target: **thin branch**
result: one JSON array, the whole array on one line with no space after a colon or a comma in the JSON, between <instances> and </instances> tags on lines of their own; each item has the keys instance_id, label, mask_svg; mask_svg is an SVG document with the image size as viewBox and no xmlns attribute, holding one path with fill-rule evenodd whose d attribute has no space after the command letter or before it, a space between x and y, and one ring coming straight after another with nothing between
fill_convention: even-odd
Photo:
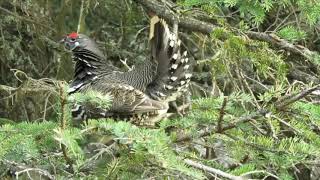
<instances>
[{"instance_id":1,"label":"thin branch","mask_svg":"<svg viewBox=\"0 0 320 180\"><path fill-rule=\"evenodd\" d=\"M5 164L9 164L9 165L19 169L19 171L15 172L15 175L17 179L19 179L19 175L25 173L29 174L29 171L33 171L39 174L41 180L41 176L43 176L51 180L53 180L56 178L47 171L43 169L37 168L31 168L24 165L21 165L15 162L6 160L0 160Z\"/></svg>"},{"instance_id":2,"label":"thin branch","mask_svg":"<svg viewBox=\"0 0 320 180\"><path fill-rule=\"evenodd\" d=\"M225 131L236 127L238 124L247 122L253 120L251 119L256 119L266 115L268 112L267 110L261 109L254 113L250 114L246 116L241 117L237 120L222 128L222 131Z\"/></svg>"},{"instance_id":3,"label":"thin branch","mask_svg":"<svg viewBox=\"0 0 320 180\"><path fill-rule=\"evenodd\" d=\"M17 18L31 23L44 27L53 31L56 32L56 30L51 27L50 27L46 25L44 24L46 23L40 23L28 18L20 16L14 13L7 9L0 6L0 11L2 11Z\"/></svg>"},{"instance_id":4,"label":"thin branch","mask_svg":"<svg viewBox=\"0 0 320 180\"><path fill-rule=\"evenodd\" d=\"M239 118L239 119L235 121L230 123L229 125L222 127L221 133L227 130L237 127L238 124L243 123L249 122L250 120L259 118L266 115L269 112L266 110L261 109L256 112L253 113ZM202 137L209 136L214 133L218 133L216 131L217 127L213 125L209 126L207 126L207 127L198 131L197 137ZM194 139L195 138L192 134L188 134L179 138L174 141L176 143L186 141L190 141Z\"/></svg>"},{"instance_id":5,"label":"thin branch","mask_svg":"<svg viewBox=\"0 0 320 180\"><path fill-rule=\"evenodd\" d=\"M84 4L84 0L82 0L81 3L80 11L78 23L77 28L77 33L80 33L82 29L81 28L83 22L83 18Z\"/></svg>"},{"instance_id":6,"label":"thin branch","mask_svg":"<svg viewBox=\"0 0 320 180\"><path fill-rule=\"evenodd\" d=\"M268 172L263 170L255 170L257 171L253 171L247 172L243 174L241 174L241 178L242 177L254 174L267 174L267 175L272 177L278 180L280 179L280 178L271 173Z\"/></svg>"},{"instance_id":7,"label":"thin branch","mask_svg":"<svg viewBox=\"0 0 320 180\"><path fill-rule=\"evenodd\" d=\"M293 53L298 54L308 59L311 59L318 54L316 52L312 51L305 47L300 45L296 45L292 44L285 40L278 37L277 35L273 34L271 34L263 33L259 32L250 31L245 34L250 38L253 39L267 42L275 46Z\"/></svg>"},{"instance_id":8,"label":"thin branch","mask_svg":"<svg viewBox=\"0 0 320 180\"><path fill-rule=\"evenodd\" d=\"M184 162L189 165L195 168L200 169L206 172L215 174L222 177L232 180L245 180L245 178L239 176L235 176L231 174L229 174L218 169L213 168L202 164L198 162L193 161L189 159L185 159Z\"/></svg>"},{"instance_id":9,"label":"thin branch","mask_svg":"<svg viewBox=\"0 0 320 180\"><path fill-rule=\"evenodd\" d=\"M220 109L218 121L218 123L217 127L216 132L220 133L222 132L222 128L223 118L225 114L225 110L227 103L227 97L224 97L223 101L222 106Z\"/></svg>"},{"instance_id":10,"label":"thin branch","mask_svg":"<svg viewBox=\"0 0 320 180\"><path fill-rule=\"evenodd\" d=\"M168 21L173 24L176 20L178 15L174 12L168 8L162 3L156 0L134 0L135 2L140 4L147 9L147 10L155 13ZM194 18L185 16L181 16L178 18L179 22L179 26L183 28L188 29L195 31L201 32L207 34L209 34L217 27L213 25L202 21L200 21Z\"/></svg>"},{"instance_id":11,"label":"thin branch","mask_svg":"<svg viewBox=\"0 0 320 180\"><path fill-rule=\"evenodd\" d=\"M320 90L320 85L316 85L318 86L315 86L311 88L304 90L301 92L295 95L289 95L289 98L283 101L278 103L276 106L276 108L280 110L283 109L289 105L303 98L308 95L317 90Z\"/></svg>"}]
</instances>

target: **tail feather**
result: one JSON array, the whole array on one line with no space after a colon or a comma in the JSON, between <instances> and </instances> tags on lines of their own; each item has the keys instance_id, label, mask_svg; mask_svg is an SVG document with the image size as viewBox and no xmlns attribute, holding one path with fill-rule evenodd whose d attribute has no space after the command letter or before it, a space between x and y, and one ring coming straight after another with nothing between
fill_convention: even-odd
<instances>
[{"instance_id":1,"label":"tail feather","mask_svg":"<svg viewBox=\"0 0 320 180\"><path fill-rule=\"evenodd\" d=\"M165 100L169 98L173 95L186 89L189 83L192 74L190 73L192 68L192 64L187 55L185 50L182 54L180 51L181 46L181 42L178 38L177 34L170 32L169 28L165 21L156 16L151 19L150 33L151 55L151 59L158 64L157 70L157 74L155 80L147 86L147 91L148 95L155 99L161 100Z\"/></svg>"}]
</instances>

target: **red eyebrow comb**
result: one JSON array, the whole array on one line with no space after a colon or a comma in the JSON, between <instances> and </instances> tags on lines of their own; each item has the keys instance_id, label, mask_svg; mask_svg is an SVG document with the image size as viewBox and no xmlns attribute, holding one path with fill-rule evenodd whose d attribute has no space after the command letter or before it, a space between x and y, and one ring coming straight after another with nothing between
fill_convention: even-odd
<instances>
[{"instance_id":1,"label":"red eyebrow comb","mask_svg":"<svg viewBox=\"0 0 320 180\"><path fill-rule=\"evenodd\" d=\"M67 36L74 39L76 39L78 37L78 33L74 32L71 33Z\"/></svg>"}]
</instances>

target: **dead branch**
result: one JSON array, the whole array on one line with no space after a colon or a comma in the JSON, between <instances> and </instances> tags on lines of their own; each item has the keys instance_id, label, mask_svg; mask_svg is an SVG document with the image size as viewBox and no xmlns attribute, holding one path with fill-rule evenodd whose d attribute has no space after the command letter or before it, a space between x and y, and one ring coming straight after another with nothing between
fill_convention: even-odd
<instances>
[{"instance_id":1,"label":"dead branch","mask_svg":"<svg viewBox=\"0 0 320 180\"><path fill-rule=\"evenodd\" d=\"M222 132L222 126L223 118L225 114L225 110L227 103L227 97L224 97L223 101L222 106L220 109L219 115L217 129L215 130L219 133Z\"/></svg>"},{"instance_id":2,"label":"dead branch","mask_svg":"<svg viewBox=\"0 0 320 180\"><path fill-rule=\"evenodd\" d=\"M304 90L297 94L293 94L286 96L289 97L284 99L286 100L277 103L276 108L279 110L283 109L289 105L303 98L308 95L317 90L320 90L320 85L318 85L311 88L307 88L309 89Z\"/></svg>"},{"instance_id":3,"label":"dead branch","mask_svg":"<svg viewBox=\"0 0 320 180\"><path fill-rule=\"evenodd\" d=\"M238 124L243 123L249 122L250 120L259 118L266 115L269 112L266 110L262 109L255 112L253 113L239 118L239 119L235 121L230 123L229 125L222 127L221 132L219 132L220 133L224 132L225 131L236 127ZM197 136L198 138L208 136L214 133L217 133L217 127L213 125L209 126L207 126L207 127L201 130L199 130L199 132ZM190 141L196 138L192 135L188 134L179 138L174 141L176 143L186 141Z\"/></svg>"},{"instance_id":4,"label":"dead branch","mask_svg":"<svg viewBox=\"0 0 320 180\"><path fill-rule=\"evenodd\" d=\"M274 34L270 34L259 32L250 31L246 32L246 34L249 38L253 39L267 42L279 48L284 49L295 54L299 54L299 55L303 56L308 59L314 58L317 54L317 53L312 51L305 47L300 45L296 45L292 44L285 40L281 38Z\"/></svg>"},{"instance_id":5,"label":"dead branch","mask_svg":"<svg viewBox=\"0 0 320 180\"><path fill-rule=\"evenodd\" d=\"M0 7L0 11L2 11L8 14L24 21L29 22L36 25L44 27L47 29L49 29L55 32L57 31L51 27L50 27L46 25L44 24L46 23L40 23L28 18L21 16L19 16L19 15L15 13L10 11L11 10L5 9L7 8Z\"/></svg>"},{"instance_id":6,"label":"dead branch","mask_svg":"<svg viewBox=\"0 0 320 180\"><path fill-rule=\"evenodd\" d=\"M184 162L189 165L195 168L200 169L206 172L215 174L222 177L232 180L245 180L245 178L239 176L235 176L231 174L229 174L218 169L213 168L202 164L198 162L193 161L189 159L185 159Z\"/></svg>"},{"instance_id":7,"label":"dead branch","mask_svg":"<svg viewBox=\"0 0 320 180\"><path fill-rule=\"evenodd\" d=\"M28 167L24 165L16 163L16 162L5 160L0 160L5 164L7 164L13 167L19 169L14 174L18 180L19 178L19 176L24 173L28 173L27 174L30 178L29 172L31 171L35 172L39 174L41 180L41 176L45 177L51 180L53 180L56 178L47 171L43 169L38 168L34 168ZM31 177L30 179L32 179Z\"/></svg>"},{"instance_id":8,"label":"dead branch","mask_svg":"<svg viewBox=\"0 0 320 180\"><path fill-rule=\"evenodd\" d=\"M206 34L212 33L215 29L219 27L207 22L202 21L189 16L180 16L176 13L170 9L165 6L165 4L160 2L156 0L133 0L137 3L140 4L149 11L154 12L163 18L171 23L175 22L177 18L179 26L183 28L188 30L200 32ZM312 51L305 47L300 45L296 45L292 44L285 40L280 38L274 34L270 34L261 32L247 31L246 34L251 39L263 41L267 42L276 47L284 49L295 54L298 54L308 59L311 59L318 55L316 52ZM240 33L234 32L238 34Z\"/></svg>"}]
</instances>

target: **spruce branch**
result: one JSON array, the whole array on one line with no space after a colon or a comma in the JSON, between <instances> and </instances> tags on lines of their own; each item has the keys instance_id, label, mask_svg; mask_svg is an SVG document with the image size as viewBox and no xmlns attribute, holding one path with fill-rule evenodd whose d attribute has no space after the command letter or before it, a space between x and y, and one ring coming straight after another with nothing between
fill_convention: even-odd
<instances>
[{"instance_id":1,"label":"spruce branch","mask_svg":"<svg viewBox=\"0 0 320 180\"><path fill-rule=\"evenodd\" d=\"M217 127L213 125L205 127L204 129L199 130L199 132L197 136L195 138L192 134L188 134L179 138L174 141L174 143L177 143L186 141L190 141L194 139L203 137L208 136L209 136L214 133L222 133L227 130L237 127L239 124L248 122L254 119L257 119L261 117L266 115L269 111L262 109L253 113L241 117L237 120L232 122L228 125L223 127L222 128L220 132L217 132Z\"/></svg>"},{"instance_id":2,"label":"spruce branch","mask_svg":"<svg viewBox=\"0 0 320 180\"><path fill-rule=\"evenodd\" d=\"M224 131L234 128L239 124L241 123L245 123L250 121L254 119L257 119L261 117L266 115L269 111L265 110L266 109L263 109L259 110L246 116L241 117L237 120L232 122L228 125L222 128L222 131Z\"/></svg>"},{"instance_id":3,"label":"spruce branch","mask_svg":"<svg viewBox=\"0 0 320 180\"><path fill-rule=\"evenodd\" d=\"M59 94L60 102L61 110L60 108L61 113L60 120L60 127L61 131L64 131L66 128L67 119L66 118L66 111L67 99L65 91L65 86L63 82L59 82L58 84L59 88ZM72 159L68 156L67 149L66 145L65 144L61 144L61 149L63 153L63 155L66 161L69 166L69 168L73 173L73 163Z\"/></svg>"}]
</instances>

